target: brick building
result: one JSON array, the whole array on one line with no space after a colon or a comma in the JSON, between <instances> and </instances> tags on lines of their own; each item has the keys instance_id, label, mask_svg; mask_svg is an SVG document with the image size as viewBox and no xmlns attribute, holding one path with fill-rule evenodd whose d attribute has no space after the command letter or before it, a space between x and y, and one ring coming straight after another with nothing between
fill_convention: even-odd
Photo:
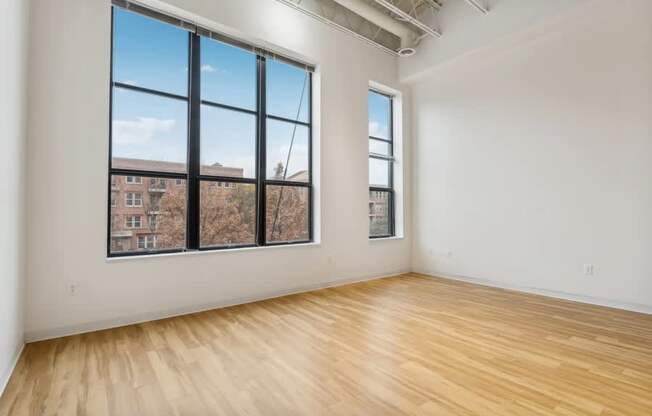
<instances>
[{"instance_id":1,"label":"brick building","mask_svg":"<svg viewBox=\"0 0 652 416\"><path fill-rule=\"evenodd\" d=\"M173 179L112 175L111 180L111 230L110 237L111 251L116 252L140 250L149 250L157 248L159 218L161 214L161 199L169 192L186 193L186 181L182 179ZM180 163L120 158L113 158L114 168L147 171L180 172L185 171L185 164ZM241 168L225 167L217 164L210 166L202 166L202 174L216 176L242 177L244 172ZM225 188L229 188L233 184L222 182L215 182L213 186Z\"/></svg>"}]
</instances>

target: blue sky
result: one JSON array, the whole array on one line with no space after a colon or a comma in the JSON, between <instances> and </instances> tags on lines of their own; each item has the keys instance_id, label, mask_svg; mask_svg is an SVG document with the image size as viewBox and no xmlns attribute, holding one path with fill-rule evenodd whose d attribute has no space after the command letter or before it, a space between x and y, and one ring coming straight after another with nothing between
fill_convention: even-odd
<instances>
[{"instance_id":1,"label":"blue sky","mask_svg":"<svg viewBox=\"0 0 652 416\"><path fill-rule=\"evenodd\" d=\"M390 101L386 96L370 91L369 90L368 95L369 135L384 139L389 139L389 131L391 114L390 109ZM389 162L382 160L369 158L369 181L371 185L380 186L389 186ZM390 155L390 147L388 143L377 140L369 139L369 152L388 156Z\"/></svg>"},{"instance_id":2,"label":"blue sky","mask_svg":"<svg viewBox=\"0 0 652 416\"><path fill-rule=\"evenodd\" d=\"M115 81L187 97L189 32L115 7L114 26L113 76ZM179 162L186 162L187 132L187 102L116 88L113 97L113 156ZM202 99L251 110L256 109L256 56L250 52L210 39L202 38L201 51ZM201 164L219 163L225 166L242 168L246 177L255 176L255 116L246 113L220 109L203 105L202 109L201 130ZM267 59L267 114L308 122L309 108L307 72L284 63ZM267 134L268 176L280 160L285 165L294 129L293 124L268 119ZM369 97L369 130L371 135L387 137L389 115L387 98L370 92ZM293 148L288 170L289 175L308 168L308 129L299 125L296 129ZM383 168L370 165L370 177L383 176ZM370 143L370 148L375 152L383 152L382 142Z\"/></svg>"}]
</instances>

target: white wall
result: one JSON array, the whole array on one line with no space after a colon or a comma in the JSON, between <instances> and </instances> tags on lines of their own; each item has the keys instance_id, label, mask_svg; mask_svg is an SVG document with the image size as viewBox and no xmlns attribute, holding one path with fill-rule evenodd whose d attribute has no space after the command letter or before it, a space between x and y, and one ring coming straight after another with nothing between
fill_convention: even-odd
<instances>
[{"instance_id":1,"label":"white wall","mask_svg":"<svg viewBox=\"0 0 652 416\"><path fill-rule=\"evenodd\" d=\"M2 61L0 68L0 313L0 395L24 341L25 275L24 261L25 197L24 186L25 182L26 112L26 63L28 7L24 0L9 0L0 2L0 54Z\"/></svg>"},{"instance_id":2,"label":"white wall","mask_svg":"<svg viewBox=\"0 0 652 416\"><path fill-rule=\"evenodd\" d=\"M405 81L413 80L431 68L475 50L503 41L508 37L563 13L589 0L478 0L489 8L489 14L482 14L463 0L449 0L437 15L426 13L422 18L431 25L438 28L444 35L440 38L426 38L420 45L416 54L409 58L401 58L400 63L400 80Z\"/></svg>"},{"instance_id":3,"label":"white wall","mask_svg":"<svg viewBox=\"0 0 652 416\"><path fill-rule=\"evenodd\" d=\"M529 287L584 296L652 310L652 64L652 2L645 0L592 0L526 32L432 69L412 86L415 136L413 269L424 272L491 280L508 286ZM594 276L583 275L583 264L595 264Z\"/></svg>"},{"instance_id":4,"label":"white wall","mask_svg":"<svg viewBox=\"0 0 652 416\"><path fill-rule=\"evenodd\" d=\"M29 166L29 245L27 338L34 339L78 330L118 324L315 286L410 270L410 240L368 241L367 213L367 88L370 79L398 89L395 58L273 0L172 0L172 5L237 30L241 36L262 39L292 51L319 64L322 83L321 122L321 219L321 245L272 248L235 252L220 252L105 261L106 223L110 21L110 0L34 0L31 44ZM77 295L69 296L66 286L72 282L78 285Z\"/></svg>"}]
</instances>

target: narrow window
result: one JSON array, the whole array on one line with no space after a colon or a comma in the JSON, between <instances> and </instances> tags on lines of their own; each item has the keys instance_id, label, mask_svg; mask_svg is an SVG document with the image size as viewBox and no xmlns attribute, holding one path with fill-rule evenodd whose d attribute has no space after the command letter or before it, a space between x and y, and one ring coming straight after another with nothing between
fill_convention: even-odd
<instances>
[{"instance_id":1,"label":"narrow window","mask_svg":"<svg viewBox=\"0 0 652 416\"><path fill-rule=\"evenodd\" d=\"M135 235L132 231L134 222L127 217L124 229L114 223L109 229L108 255L140 254L144 251L168 252L173 251L217 249L308 242L312 241L312 119L311 114L312 68L287 60L278 60L257 49L201 29L172 24L173 19L150 11L143 15L114 5L111 86L110 189L125 196L125 206L120 208L111 197L110 215L137 215L147 220L148 235Z\"/></svg>"},{"instance_id":2,"label":"narrow window","mask_svg":"<svg viewBox=\"0 0 652 416\"><path fill-rule=\"evenodd\" d=\"M368 96L369 134L369 238L379 238L395 236L394 199L394 185L393 181L394 163L393 125L392 124L393 100L391 96L370 89Z\"/></svg>"}]
</instances>

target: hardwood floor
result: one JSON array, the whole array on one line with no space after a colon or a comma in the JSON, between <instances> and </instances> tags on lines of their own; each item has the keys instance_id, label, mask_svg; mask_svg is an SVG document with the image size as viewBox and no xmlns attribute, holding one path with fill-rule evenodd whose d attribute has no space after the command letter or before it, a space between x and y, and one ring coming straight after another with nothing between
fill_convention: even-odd
<instances>
[{"instance_id":1,"label":"hardwood floor","mask_svg":"<svg viewBox=\"0 0 652 416\"><path fill-rule=\"evenodd\" d=\"M652 316L410 274L131 326L28 344L0 402L0 415L414 415L652 415Z\"/></svg>"}]
</instances>

